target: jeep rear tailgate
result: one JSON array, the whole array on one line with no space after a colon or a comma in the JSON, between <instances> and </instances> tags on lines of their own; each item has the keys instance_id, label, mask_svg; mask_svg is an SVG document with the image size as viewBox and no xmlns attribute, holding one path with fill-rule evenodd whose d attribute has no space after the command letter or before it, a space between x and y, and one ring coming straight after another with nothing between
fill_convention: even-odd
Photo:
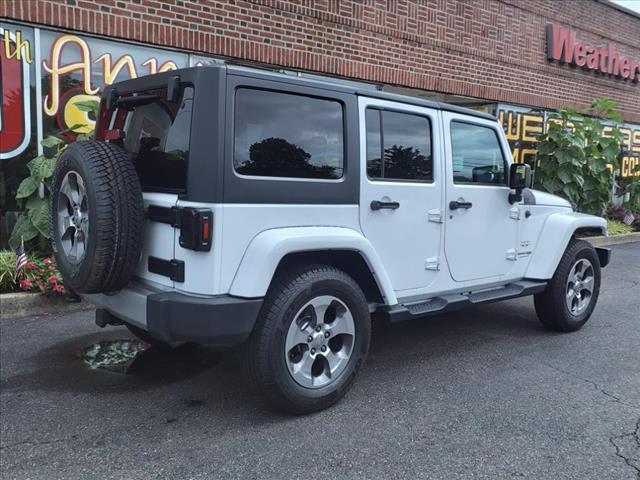
<instances>
[{"instance_id":1,"label":"jeep rear tailgate","mask_svg":"<svg viewBox=\"0 0 640 480\"><path fill-rule=\"evenodd\" d=\"M139 91L126 98L139 98L140 101L122 101L124 120L122 146L130 153L142 187L146 215L142 253L136 273L137 277L169 287L174 287L176 261L174 260L176 243L178 234L172 216L179 197L186 193L187 173L190 145L191 121L194 91L193 87L185 85L174 99L168 99L167 87L162 87ZM119 108L116 117L121 113ZM127 106L132 104L136 107Z\"/></svg>"},{"instance_id":2,"label":"jeep rear tailgate","mask_svg":"<svg viewBox=\"0 0 640 480\"><path fill-rule=\"evenodd\" d=\"M155 273L149 270L150 262L152 270L157 270L156 265L160 262L170 262L174 257L176 229L170 224L148 219L145 221L144 236L144 242L140 261L136 273L137 277L170 287L174 287L174 282L169 276L159 273ZM177 195L173 194L153 192L144 192L143 195L146 212L150 206L170 209L177 204Z\"/></svg>"}]
</instances>

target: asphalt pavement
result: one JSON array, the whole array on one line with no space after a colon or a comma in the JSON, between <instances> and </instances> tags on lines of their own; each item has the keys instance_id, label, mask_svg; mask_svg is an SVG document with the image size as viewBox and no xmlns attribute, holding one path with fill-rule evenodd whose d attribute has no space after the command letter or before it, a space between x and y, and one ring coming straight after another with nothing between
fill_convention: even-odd
<instances>
[{"instance_id":1,"label":"asphalt pavement","mask_svg":"<svg viewBox=\"0 0 640 480\"><path fill-rule=\"evenodd\" d=\"M123 327L96 328L92 311L0 321L0 478L5 479L132 479L293 478L413 479L640 479L640 243L614 246L612 263L604 271L600 301L589 323L579 333L559 334L544 330L536 318L531 297L375 329L369 359L350 393L335 407L313 415L296 417L271 412L242 372L236 351L222 352L202 347L146 352L144 360L128 375L89 368L74 353L99 340L132 338Z\"/></svg>"}]
</instances>

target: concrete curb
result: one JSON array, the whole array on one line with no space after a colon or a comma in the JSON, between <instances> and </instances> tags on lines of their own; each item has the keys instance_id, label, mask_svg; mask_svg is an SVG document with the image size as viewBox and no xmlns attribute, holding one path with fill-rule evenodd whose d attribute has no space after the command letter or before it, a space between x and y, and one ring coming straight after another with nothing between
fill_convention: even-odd
<instances>
[{"instance_id":1,"label":"concrete curb","mask_svg":"<svg viewBox=\"0 0 640 480\"><path fill-rule=\"evenodd\" d=\"M617 235L607 237L603 236L593 237L588 237L584 239L588 241L594 246L600 247L614 245L630 243L635 242L640 242L640 232L633 232L633 233Z\"/></svg>"},{"instance_id":2,"label":"concrete curb","mask_svg":"<svg viewBox=\"0 0 640 480\"><path fill-rule=\"evenodd\" d=\"M38 293L18 292L0 294L0 319L10 319L28 316L47 314L57 314L80 310L95 308L92 303L85 301L77 303L70 303L59 297L49 297Z\"/></svg>"}]
</instances>

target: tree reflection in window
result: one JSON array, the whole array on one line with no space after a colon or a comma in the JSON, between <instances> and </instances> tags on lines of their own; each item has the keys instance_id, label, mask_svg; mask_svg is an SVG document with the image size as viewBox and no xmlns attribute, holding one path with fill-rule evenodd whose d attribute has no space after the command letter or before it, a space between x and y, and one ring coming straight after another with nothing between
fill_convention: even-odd
<instances>
[{"instance_id":1,"label":"tree reflection in window","mask_svg":"<svg viewBox=\"0 0 640 480\"><path fill-rule=\"evenodd\" d=\"M309 177L314 178L336 178L335 167L328 165L315 166L310 163L311 155L301 148L281 138L272 137L253 144L249 147L249 159L236 168L237 172L244 175L292 177L299 178Z\"/></svg>"},{"instance_id":2,"label":"tree reflection in window","mask_svg":"<svg viewBox=\"0 0 640 480\"><path fill-rule=\"evenodd\" d=\"M433 164L431 154L430 124L427 118L418 115L372 109L367 109L366 118L367 140L367 174L371 179L433 181ZM380 161L383 156L384 162Z\"/></svg>"},{"instance_id":3,"label":"tree reflection in window","mask_svg":"<svg viewBox=\"0 0 640 480\"><path fill-rule=\"evenodd\" d=\"M234 117L234 168L239 174L255 176L327 179L337 179L342 177L344 168L343 107L338 101L301 95L247 88L240 88L236 91Z\"/></svg>"},{"instance_id":4,"label":"tree reflection in window","mask_svg":"<svg viewBox=\"0 0 640 480\"><path fill-rule=\"evenodd\" d=\"M395 145L384 150L384 171L380 157L369 160L367 167L367 172L370 178L404 179L432 179L432 164L419 150L412 147L406 147Z\"/></svg>"}]
</instances>

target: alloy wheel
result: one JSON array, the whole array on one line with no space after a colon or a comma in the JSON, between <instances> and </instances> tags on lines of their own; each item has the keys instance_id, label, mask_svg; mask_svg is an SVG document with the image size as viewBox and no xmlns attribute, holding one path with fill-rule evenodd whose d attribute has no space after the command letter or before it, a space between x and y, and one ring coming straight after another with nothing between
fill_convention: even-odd
<instances>
[{"instance_id":1,"label":"alloy wheel","mask_svg":"<svg viewBox=\"0 0 640 480\"><path fill-rule=\"evenodd\" d=\"M327 385L336 380L346 367L353 351L355 332L355 324L351 312L344 302L336 297L329 295L324 295L313 298L298 311L288 330L285 342L285 359L290 375L300 385L307 388L319 388Z\"/></svg>"},{"instance_id":2,"label":"alloy wheel","mask_svg":"<svg viewBox=\"0 0 640 480\"><path fill-rule=\"evenodd\" d=\"M81 176L74 170L67 172L62 181L58 198L57 213L58 227L62 248L69 262L76 264L80 263L85 255L89 238L89 217L88 204L85 184Z\"/></svg>"},{"instance_id":3,"label":"alloy wheel","mask_svg":"<svg viewBox=\"0 0 640 480\"><path fill-rule=\"evenodd\" d=\"M577 316L584 312L589 305L593 294L595 277L593 264L588 260L583 258L576 261L572 268L570 269L566 285L566 304L571 314Z\"/></svg>"}]
</instances>

